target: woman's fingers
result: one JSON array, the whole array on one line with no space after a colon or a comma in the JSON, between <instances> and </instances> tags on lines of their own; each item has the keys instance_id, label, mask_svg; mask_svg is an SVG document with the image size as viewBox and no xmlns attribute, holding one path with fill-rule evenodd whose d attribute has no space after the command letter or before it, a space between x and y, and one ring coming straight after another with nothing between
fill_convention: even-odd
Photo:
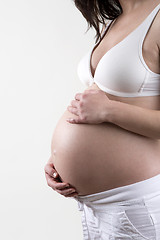
<instances>
[{"instance_id":1,"label":"woman's fingers","mask_svg":"<svg viewBox=\"0 0 160 240\"><path fill-rule=\"evenodd\" d=\"M75 193L71 193L71 194L64 196L67 197L73 197L78 195L78 193L76 191Z\"/></svg>"},{"instance_id":2,"label":"woman's fingers","mask_svg":"<svg viewBox=\"0 0 160 240\"><path fill-rule=\"evenodd\" d=\"M46 176L48 186L49 186L54 190L60 194L65 196L70 197L74 196L78 194L76 191L76 189L72 187L67 183L56 182L58 181L56 180L55 180L48 175L49 176Z\"/></svg>"},{"instance_id":3,"label":"woman's fingers","mask_svg":"<svg viewBox=\"0 0 160 240\"><path fill-rule=\"evenodd\" d=\"M58 178L58 174L55 169L53 163L47 163L45 166L44 171L45 169L45 173L46 173L52 177L56 178L57 176Z\"/></svg>"},{"instance_id":4,"label":"woman's fingers","mask_svg":"<svg viewBox=\"0 0 160 240\"><path fill-rule=\"evenodd\" d=\"M79 116L78 111L76 107L68 106L67 109L68 111L78 116Z\"/></svg>"},{"instance_id":5,"label":"woman's fingers","mask_svg":"<svg viewBox=\"0 0 160 240\"><path fill-rule=\"evenodd\" d=\"M68 183L58 182L57 181L59 180L55 180L47 174L46 175L46 176L48 187L49 185L52 189L56 191L62 195L66 196L72 194L72 196L75 195L79 194L77 193L75 188L71 187Z\"/></svg>"},{"instance_id":6,"label":"woman's fingers","mask_svg":"<svg viewBox=\"0 0 160 240\"><path fill-rule=\"evenodd\" d=\"M76 193L76 190L73 188L71 188L69 189L57 190L58 193L62 195L66 196L70 194Z\"/></svg>"},{"instance_id":7,"label":"woman's fingers","mask_svg":"<svg viewBox=\"0 0 160 240\"><path fill-rule=\"evenodd\" d=\"M45 175L47 182L48 186L52 188L52 189L56 191L60 194L66 197L72 197L78 194L76 191L76 189L71 186L70 185L70 184L62 182L61 181L59 177L59 175L56 170L55 171L54 164L50 161L45 165L44 169L45 171Z\"/></svg>"},{"instance_id":8,"label":"woman's fingers","mask_svg":"<svg viewBox=\"0 0 160 240\"><path fill-rule=\"evenodd\" d=\"M47 174L46 173L46 178L48 186L50 186L52 188L57 191L57 190L61 190L69 186L67 183L59 182L57 181L59 180L55 180Z\"/></svg>"}]
</instances>

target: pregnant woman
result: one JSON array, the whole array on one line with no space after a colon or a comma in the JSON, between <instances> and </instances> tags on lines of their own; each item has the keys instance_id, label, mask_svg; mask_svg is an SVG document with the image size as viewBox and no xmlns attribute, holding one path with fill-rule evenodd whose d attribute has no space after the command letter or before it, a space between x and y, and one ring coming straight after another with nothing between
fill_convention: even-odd
<instances>
[{"instance_id":1,"label":"pregnant woman","mask_svg":"<svg viewBox=\"0 0 160 240\"><path fill-rule=\"evenodd\" d=\"M94 0L74 0L75 4L90 25L96 29L97 37L95 44L81 60L78 66L78 76L87 88L83 93L77 93L71 103L58 122L53 134L51 146L51 156L45 167L45 174L48 185L61 194L67 197L71 197L77 201L79 209L82 215L82 222L84 239L121 240L133 239L138 240L146 239L151 240L160 240L160 1L146 0ZM100 22L103 28L100 34Z\"/></svg>"}]
</instances>

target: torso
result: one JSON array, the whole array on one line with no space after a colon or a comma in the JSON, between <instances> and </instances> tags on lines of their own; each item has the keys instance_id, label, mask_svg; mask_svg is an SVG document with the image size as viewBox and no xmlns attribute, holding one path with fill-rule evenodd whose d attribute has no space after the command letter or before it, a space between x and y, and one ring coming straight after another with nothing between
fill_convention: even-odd
<instances>
[{"instance_id":1,"label":"torso","mask_svg":"<svg viewBox=\"0 0 160 240\"><path fill-rule=\"evenodd\" d=\"M66 118L75 116L66 110L58 123L53 134L51 147L54 165L59 173L63 181L71 183L79 191L79 195L84 195L106 190L140 181L148 178L160 173L160 140L148 138L121 128L113 124L108 123L104 123L96 125L80 124L70 124L66 122ZM96 49L92 53L91 63L93 76L99 61L108 50L120 41L144 19L144 15L146 15L154 8L153 3L149 5L147 10L144 6L143 17L140 11L133 12L131 16L120 16L112 27L110 32L102 40ZM143 56L148 67L155 73L160 73L160 38L160 29L159 25L160 19L160 10L153 23L151 28L146 37L143 46ZM156 110L160 110L160 96L138 97L119 97L105 93L111 100L115 100L142 107ZM100 89L95 83L87 89ZM57 152L55 157L53 154L55 148Z\"/></svg>"}]
</instances>

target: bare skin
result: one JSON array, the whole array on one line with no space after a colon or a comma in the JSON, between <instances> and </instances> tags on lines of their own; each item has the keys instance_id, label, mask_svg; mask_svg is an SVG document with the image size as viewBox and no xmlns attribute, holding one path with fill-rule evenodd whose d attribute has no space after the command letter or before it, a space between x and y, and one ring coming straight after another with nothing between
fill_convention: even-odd
<instances>
[{"instance_id":1,"label":"bare skin","mask_svg":"<svg viewBox=\"0 0 160 240\"><path fill-rule=\"evenodd\" d=\"M127 14L126 11L119 17L113 25L110 31L105 36L98 46L94 50L92 56L91 67L93 77L97 66L99 61L106 52L119 42L125 37L141 23L151 11L153 9L160 3L159 1L148 1L147 9L145 0L138 9L138 6L135 11ZM150 70L156 73L160 73L160 61L159 57L160 55L159 51L160 47L160 38L159 40L160 30L159 26L160 18L160 11L156 17L144 41L143 46L143 57ZM57 170L54 170L54 159L55 155L53 151L55 148L52 144L52 153L50 158L48 162L45 167L46 178L48 185L58 192L64 196L69 197L74 196L77 194L69 192L74 189L72 186L67 189L66 187L66 183L61 183L59 179L53 178L52 175ZM106 93L106 94L110 99L127 103L151 109L160 110L160 96L138 97L131 98L119 97L111 95ZM155 141L155 155L157 158L154 163L152 159L148 160L148 167L156 163L156 169L153 169L150 173L146 170L146 178L156 174L160 173L160 165L157 161L160 151L160 140ZM97 85L93 84L89 89L99 89ZM139 174L135 175L135 179L139 179ZM122 168L124 168L124 162L121 162ZM67 116L72 114L68 111ZM126 179L125 184L129 184L129 179L127 183ZM126 163L126 167L129 167L128 163ZM143 150L147 151L145 148ZM143 14L140 13L143 12Z\"/></svg>"}]
</instances>

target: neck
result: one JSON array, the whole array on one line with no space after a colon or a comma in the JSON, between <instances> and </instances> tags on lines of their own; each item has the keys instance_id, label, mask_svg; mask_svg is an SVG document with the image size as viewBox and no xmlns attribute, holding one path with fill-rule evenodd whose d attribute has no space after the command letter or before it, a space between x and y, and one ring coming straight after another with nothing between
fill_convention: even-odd
<instances>
[{"instance_id":1,"label":"neck","mask_svg":"<svg viewBox=\"0 0 160 240\"><path fill-rule=\"evenodd\" d=\"M146 4L152 1L148 0L119 0L119 2L123 10L123 15L126 15L134 11L135 11L144 4Z\"/></svg>"}]
</instances>

